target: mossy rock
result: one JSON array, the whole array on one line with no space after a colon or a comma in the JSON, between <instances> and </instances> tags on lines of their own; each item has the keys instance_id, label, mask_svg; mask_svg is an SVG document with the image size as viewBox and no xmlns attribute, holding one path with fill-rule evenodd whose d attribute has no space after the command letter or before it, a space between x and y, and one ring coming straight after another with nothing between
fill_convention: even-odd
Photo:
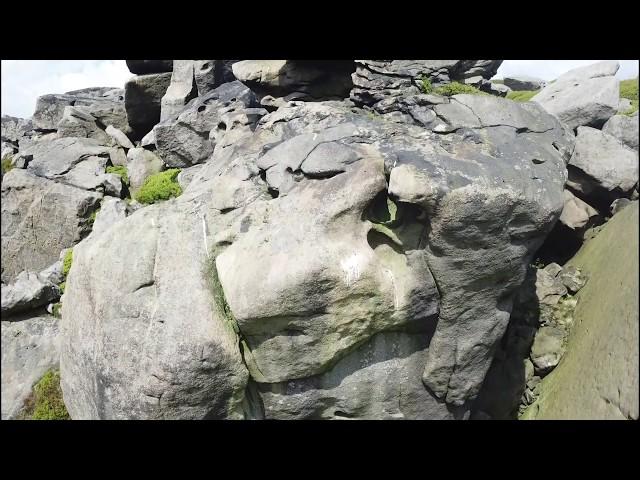
<instances>
[{"instance_id":1,"label":"mossy rock","mask_svg":"<svg viewBox=\"0 0 640 480\"><path fill-rule=\"evenodd\" d=\"M31 396L26 400L25 407L20 419L43 420L71 420L63 400L63 396L60 384L60 375L58 371L49 369L33 387Z\"/></svg>"},{"instance_id":2,"label":"mossy rock","mask_svg":"<svg viewBox=\"0 0 640 480\"><path fill-rule=\"evenodd\" d=\"M488 93L484 92L473 86L457 82L451 82L451 83L443 85L434 89L433 92L438 95L448 96L452 96L460 94L483 95L489 95Z\"/></svg>"},{"instance_id":3,"label":"mossy rock","mask_svg":"<svg viewBox=\"0 0 640 480\"><path fill-rule=\"evenodd\" d=\"M112 173L117 175L120 176L124 184L128 186L129 184L128 171L126 166L116 165L118 166L110 166L106 168L106 173Z\"/></svg>"},{"instance_id":4,"label":"mossy rock","mask_svg":"<svg viewBox=\"0 0 640 480\"><path fill-rule=\"evenodd\" d=\"M638 93L639 89L639 81L637 76L635 79L631 79L620 81L620 99L624 98L631 101L631 107L625 111L619 113L626 115L631 115L638 111L639 105L639 97Z\"/></svg>"},{"instance_id":5,"label":"mossy rock","mask_svg":"<svg viewBox=\"0 0 640 480\"><path fill-rule=\"evenodd\" d=\"M14 168L13 161L13 156L9 155L8 155L3 158L2 157L1 164L2 174L4 174L8 172Z\"/></svg>"},{"instance_id":6,"label":"mossy rock","mask_svg":"<svg viewBox=\"0 0 640 480\"><path fill-rule=\"evenodd\" d=\"M135 194L134 199L143 204L151 204L178 196L183 192L177 180L177 177L181 170L179 169L171 169L149 176Z\"/></svg>"}]
</instances>

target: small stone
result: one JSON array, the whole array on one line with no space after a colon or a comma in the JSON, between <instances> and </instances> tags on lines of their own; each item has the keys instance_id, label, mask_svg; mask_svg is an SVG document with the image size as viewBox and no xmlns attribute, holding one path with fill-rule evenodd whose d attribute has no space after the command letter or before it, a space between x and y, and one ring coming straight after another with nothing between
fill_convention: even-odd
<instances>
[{"instance_id":1,"label":"small stone","mask_svg":"<svg viewBox=\"0 0 640 480\"><path fill-rule=\"evenodd\" d=\"M555 278L562 271L562 267L559 264L555 263L551 263L546 266L545 266L543 270L548 273L553 277Z\"/></svg>"},{"instance_id":2,"label":"small stone","mask_svg":"<svg viewBox=\"0 0 640 480\"><path fill-rule=\"evenodd\" d=\"M543 326L537 333L532 348L530 357L537 374L541 373L545 374L558 364L564 352L563 340L564 336L564 331L559 328L551 326Z\"/></svg>"},{"instance_id":3,"label":"small stone","mask_svg":"<svg viewBox=\"0 0 640 480\"><path fill-rule=\"evenodd\" d=\"M577 268L573 266L565 267L559 277L562 283L570 292L575 294L578 291L585 285L586 279L582 274Z\"/></svg>"}]
</instances>

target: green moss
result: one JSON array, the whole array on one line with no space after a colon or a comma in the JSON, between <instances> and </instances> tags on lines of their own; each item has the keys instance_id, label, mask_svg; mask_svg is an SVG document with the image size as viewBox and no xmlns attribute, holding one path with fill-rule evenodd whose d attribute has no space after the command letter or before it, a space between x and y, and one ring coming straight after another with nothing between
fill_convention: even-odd
<instances>
[{"instance_id":1,"label":"green moss","mask_svg":"<svg viewBox=\"0 0 640 480\"><path fill-rule=\"evenodd\" d=\"M65 254L63 261L63 275L66 277L68 274L72 265L73 259L73 250L69 249Z\"/></svg>"},{"instance_id":2,"label":"green moss","mask_svg":"<svg viewBox=\"0 0 640 480\"><path fill-rule=\"evenodd\" d=\"M52 312L53 316L57 318L61 318L61 309L62 305L59 301L58 303L55 303L52 308Z\"/></svg>"},{"instance_id":3,"label":"green moss","mask_svg":"<svg viewBox=\"0 0 640 480\"><path fill-rule=\"evenodd\" d=\"M106 173L112 173L120 176L121 177L124 184L129 185L129 181L127 167L118 165L116 166L110 166L106 168Z\"/></svg>"},{"instance_id":4,"label":"green moss","mask_svg":"<svg viewBox=\"0 0 640 480\"><path fill-rule=\"evenodd\" d=\"M540 92L540 90L535 90L531 91L514 91L508 92L506 98L519 102L526 102L530 100L534 96Z\"/></svg>"},{"instance_id":5,"label":"green moss","mask_svg":"<svg viewBox=\"0 0 640 480\"><path fill-rule=\"evenodd\" d=\"M8 155L3 158L2 159L1 164L2 174L6 173L14 168L14 166L12 163L13 157L10 155Z\"/></svg>"},{"instance_id":6,"label":"green moss","mask_svg":"<svg viewBox=\"0 0 640 480\"><path fill-rule=\"evenodd\" d=\"M422 76L420 80L420 86L419 84L421 91L425 94L429 94L433 92L433 89L431 81L428 77L424 76Z\"/></svg>"},{"instance_id":7,"label":"green moss","mask_svg":"<svg viewBox=\"0 0 640 480\"><path fill-rule=\"evenodd\" d=\"M52 370L48 370L45 374L34 386L30 397L27 401L22 418L37 420L69 420L70 418L63 400L62 391L60 385L60 375L58 371Z\"/></svg>"},{"instance_id":8,"label":"green moss","mask_svg":"<svg viewBox=\"0 0 640 480\"><path fill-rule=\"evenodd\" d=\"M156 174L155 174L146 179L144 183L136 193L134 197L138 202L146 204L151 204L161 200L167 200L170 198L179 196L183 191L177 181L177 177L181 170L179 169L170 169Z\"/></svg>"},{"instance_id":9,"label":"green moss","mask_svg":"<svg viewBox=\"0 0 640 480\"><path fill-rule=\"evenodd\" d=\"M484 95L489 95L488 93L480 91L479 89L473 86L457 82L451 82L451 83L443 85L434 89L433 93L440 95L447 96L451 96L461 94Z\"/></svg>"},{"instance_id":10,"label":"green moss","mask_svg":"<svg viewBox=\"0 0 640 480\"><path fill-rule=\"evenodd\" d=\"M620 81L620 99L624 98L631 101L631 107L627 110L619 113L626 115L631 115L637 111L639 107L638 92L639 88L638 77L634 78L636 79L631 79Z\"/></svg>"}]
</instances>

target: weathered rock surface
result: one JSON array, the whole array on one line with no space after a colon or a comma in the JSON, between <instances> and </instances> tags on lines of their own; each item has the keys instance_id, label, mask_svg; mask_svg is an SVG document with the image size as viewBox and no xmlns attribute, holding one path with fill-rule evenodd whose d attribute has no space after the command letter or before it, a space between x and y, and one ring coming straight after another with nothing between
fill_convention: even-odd
<instances>
[{"instance_id":1,"label":"weathered rock surface","mask_svg":"<svg viewBox=\"0 0 640 480\"><path fill-rule=\"evenodd\" d=\"M142 75L134 77L125 84L125 106L129 124L134 131L133 135L135 139L141 138L146 134L160 121L161 109L161 101L169 86L172 75L171 73L159 73Z\"/></svg>"},{"instance_id":2,"label":"weathered rock surface","mask_svg":"<svg viewBox=\"0 0 640 480\"><path fill-rule=\"evenodd\" d=\"M117 145L124 148L129 149L134 148L133 144L127 136L120 130L112 126L113 125L108 125L105 130L105 132L113 141Z\"/></svg>"},{"instance_id":3,"label":"weathered rock surface","mask_svg":"<svg viewBox=\"0 0 640 480\"><path fill-rule=\"evenodd\" d=\"M22 409L25 401L31 393L32 387L42 376L47 370L57 367L59 362L59 320L51 316L29 318L13 322L1 321L2 353L1 397L2 413L2 419L11 419L16 417Z\"/></svg>"},{"instance_id":4,"label":"weathered rock surface","mask_svg":"<svg viewBox=\"0 0 640 480\"><path fill-rule=\"evenodd\" d=\"M32 121L29 119L24 119L6 115L2 115L0 122L1 128L1 136L2 142L9 142L17 146L20 139L34 128Z\"/></svg>"},{"instance_id":5,"label":"weathered rock surface","mask_svg":"<svg viewBox=\"0 0 640 480\"><path fill-rule=\"evenodd\" d=\"M127 168L131 191L134 192L141 187L145 180L150 176L163 170L164 164L162 160L154 152L141 148L133 148L128 151L127 156L128 161Z\"/></svg>"},{"instance_id":6,"label":"weathered rock surface","mask_svg":"<svg viewBox=\"0 0 640 480\"><path fill-rule=\"evenodd\" d=\"M523 75L518 76L505 76L503 80L504 84L505 85L514 91L527 91L538 90L545 87L547 83L545 80L539 78Z\"/></svg>"},{"instance_id":7,"label":"weathered rock surface","mask_svg":"<svg viewBox=\"0 0 640 480\"><path fill-rule=\"evenodd\" d=\"M58 138L67 137L92 138L103 144L109 143L110 139L106 132L97 125L95 118L80 107L71 107L69 106L64 108L63 116L57 126L57 134Z\"/></svg>"},{"instance_id":8,"label":"weathered rock surface","mask_svg":"<svg viewBox=\"0 0 640 480\"><path fill-rule=\"evenodd\" d=\"M570 128L574 129L581 126L587 126L601 128L608 119L617 113L619 101L619 82L614 76L619 67L618 61L604 61L593 65L572 70L559 77L530 100L539 103L549 112L556 116Z\"/></svg>"},{"instance_id":9,"label":"weathered rock surface","mask_svg":"<svg viewBox=\"0 0 640 480\"><path fill-rule=\"evenodd\" d=\"M126 201L116 198L106 197L102 202L93 225L91 234L96 235L106 230L116 223L126 218L128 213Z\"/></svg>"},{"instance_id":10,"label":"weathered rock surface","mask_svg":"<svg viewBox=\"0 0 640 480\"><path fill-rule=\"evenodd\" d=\"M170 84L161 101L161 110L160 121L173 117L180 112L189 101L198 96L198 88L196 84L194 73L195 64L195 60L175 60Z\"/></svg>"},{"instance_id":11,"label":"weathered rock surface","mask_svg":"<svg viewBox=\"0 0 640 480\"><path fill-rule=\"evenodd\" d=\"M638 150L639 138L639 123L638 116L614 115L605 124L602 129L603 132L613 136L620 140L623 144L637 152Z\"/></svg>"},{"instance_id":12,"label":"weathered rock surface","mask_svg":"<svg viewBox=\"0 0 640 480\"><path fill-rule=\"evenodd\" d=\"M573 154L570 160L568 169L569 175L567 185L579 193L593 206L605 202L605 209L616 198L630 195L639 178L638 153L626 147L616 138L599 130L588 127L579 127Z\"/></svg>"},{"instance_id":13,"label":"weathered rock surface","mask_svg":"<svg viewBox=\"0 0 640 480\"><path fill-rule=\"evenodd\" d=\"M586 229L591 227L598 220L599 216L598 212L588 204L575 196L569 190L565 189L563 193L564 197L564 207L559 220L560 222L576 232L583 233Z\"/></svg>"},{"instance_id":14,"label":"weathered rock surface","mask_svg":"<svg viewBox=\"0 0 640 480\"><path fill-rule=\"evenodd\" d=\"M586 243L570 264L580 268L589 276L589 281L578 293L578 303L575 310L575 325L567 342L567 350L560 364L542 382L538 399L526 412L523 418L530 419L638 419L639 402L638 395L638 328L638 280L639 276L638 267L638 202L634 202L608 222L597 236Z\"/></svg>"},{"instance_id":15,"label":"weathered rock surface","mask_svg":"<svg viewBox=\"0 0 640 480\"><path fill-rule=\"evenodd\" d=\"M171 72L173 69L173 60L126 60L127 67L131 73L142 75L145 74Z\"/></svg>"},{"instance_id":16,"label":"weathered rock surface","mask_svg":"<svg viewBox=\"0 0 640 480\"><path fill-rule=\"evenodd\" d=\"M2 185L2 282L10 283L20 271L39 271L56 261L61 250L73 246L90 230L89 216L96 206L102 194L85 190L40 178L25 170L14 169L4 175Z\"/></svg>"},{"instance_id":17,"label":"weathered rock surface","mask_svg":"<svg viewBox=\"0 0 640 480\"><path fill-rule=\"evenodd\" d=\"M1 291L1 311L4 316L34 309L43 306L60 297L60 292L57 286L36 273L32 272L22 271L16 278L14 282L8 285L3 285Z\"/></svg>"},{"instance_id":18,"label":"weathered rock surface","mask_svg":"<svg viewBox=\"0 0 640 480\"><path fill-rule=\"evenodd\" d=\"M564 331L556 327L550 326L543 326L536 334L532 348L531 355L531 360L534 366L536 373L540 371L545 371L556 366L559 362L564 352L563 347Z\"/></svg>"}]
</instances>

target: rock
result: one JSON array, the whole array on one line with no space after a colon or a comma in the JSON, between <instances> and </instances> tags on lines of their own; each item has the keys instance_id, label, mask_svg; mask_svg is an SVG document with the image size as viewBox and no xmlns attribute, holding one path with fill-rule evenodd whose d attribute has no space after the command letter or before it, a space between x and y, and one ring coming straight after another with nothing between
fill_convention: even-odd
<instances>
[{"instance_id":1,"label":"rock","mask_svg":"<svg viewBox=\"0 0 640 480\"><path fill-rule=\"evenodd\" d=\"M23 119L6 115L2 115L0 122L1 128L1 136L2 142L9 142L18 145L19 140L34 128L32 121L29 119Z\"/></svg>"},{"instance_id":2,"label":"rock","mask_svg":"<svg viewBox=\"0 0 640 480\"><path fill-rule=\"evenodd\" d=\"M111 162L114 166L118 165L122 166L126 166L127 162L127 155L123 148L116 148L118 147L109 149L109 157Z\"/></svg>"},{"instance_id":3,"label":"rock","mask_svg":"<svg viewBox=\"0 0 640 480\"><path fill-rule=\"evenodd\" d=\"M527 91L538 90L543 88L548 84L545 80L535 77L523 75L518 76L505 76L503 80L505 86L509 87L512 91Z\"/></svg>"},{"instance_id":4,"label":"rock","mask_svg":"<svg viewBox=\"0 0 640 480\"><path fill-rule=\"evenodd\" d=\"M107 197L102 201L100 209L97 214L92 229L92 235L97 235L108 229L113 225L127 217L127 205L126 201L115 198L111 198Z\"/></svg>"},{"instance_id":5,"label":"rock","mask_svg":"<svg viewBox=\"0 0 640 480\"><path fill-rule=\"evenodd\" d=\"M231 419L243 417L243 402L248 375L240 354L238 338L212 300L212 292L206 268L206 248L203 242L203 224L196 204L178 205L172 202L148 206L74 247L74 265L68 276L63 307L61 354L61 384L68 411L73 419ZM100 328L95 330L93 311L100 311ZM113 289L113 278L118 278L118 287ZM210 211L200 211L208 217Z\"/></svg>"},{"instance_id":6,"label":"rock","mask_svg":"<svg viewBox=\"0 0 640 480\"><path fill-rule=\"evenodd\" d=\"M50 266L38 273L38 275L43 282L48 282L57 285L64 281L63 264L62 257L61 260L57 261Z\"/></svg>"},{"instance_id":7,"label":"rock","mask_svg":"<svg viewBox=\"0 0 640 480\"><path fill-rule=\"evenodd\" d=\"M101 144L109 144L110 138L96 123L95 118L85 111L80 107L76 107L66 106L64 110L62 118L57 126L57 138L68 137L91 138L96 140Z\"/></svg>"},{"instance_id":8,"label":"rock","mask_svg":"<svg viewBox=\"0 0 640 480\"><path fill-rule=\"evenodd\" d=\"M620 140L626 146L638 152L639 123L638 116L614 115L605 123L602 129L602 132L613 136Z\"/></svg>"},{"instance_id":9,"label":"rock","mask_svg":"<svg viewBox=\"0 0 640 480\"><path fill-rule=\"evenodd\" d=\"M157 155L150 151L142 148L133 148L128 151L127 157L128 161L127 168L131 191L133 192L137 191L148 177L163 170L164 168L164 163Z\"/></svg>"},{"instance_id":10,"label":"rock","mask_svg":"<svg viewBox=\"0 0 640 480\"><path fill-rule=\"evenodd\" d=\"M550 276L554 278L558 276L558 274L562 272L562 267L556 263L550 263L543 268L543 271L550 275Z\"/></svg>"},{"instance_id":11,"label":"rock","mask_svg":"<svg viewBox=\"0 0 640 480\"><path fill-rule=\"evenodd\" d=\"M174 60L171 82L161 101L161 110L160 121L176 116L184 107L189 101L198 96L198 89L194 75L194 60Z\"/></svg>"},{"instance_id":12,"label":"rock","mask_svg":"<svg viewBox=\"0 0 640 480\"><path fill-rule=\"evenodd\" d=\"M621 211L622 209L631 204L632 200L631 200L624 198L620 198L611 203L610 210L609 209L611 216L612 216Z\"/></svg>"},{"instance_id":13,"label":"rock","mask_svg":"<svg viewBox=\"0 0 640 480\"><path fill-rule=\"evenodd\" d=\"M105 130L105 133L110 136L115 144L121 147L128 149L134 148L134 146L127 136L123 132L116 128L111 125L108 125Z\"/></svg>"},{"instance_id":14,"label":"rock","mask_svg":"<svg viewBox=\"0 0 640 480\"><path fill-rule=\"evenodd\" d=\"M31 310L46 305L60 296L60 292L57 286L41 278L37 273L24 271L18 274L13 284L3 285L1 292L1 309L3 316Z\"/></svg>"},{"instance_id":15,"label":"rock","mask_svg":"<svg viewBox=\"0 0 640 480\"><path fill-rule=\"evenodd\" d=\"M455 81L459 81L476 76L488 79L495 75L502 61L498 60L394 60L386 61L364 60L355 60L356 68L352 76L353 88L350 94L351 100L357 105L365 105L374 106L378 102L392 97L412 95L421 93L420 86L423 78L429 78L433 86L437 86Z\"/></svg>"},{"instance_id":16,"label":"rock","mask_svg":"<svg viewBox=\"0 0 640 480\"><path fill-rule=\"evenodd\" d=\"M312 100L333 99L340 99L348 97L352 86L351 75L355 68L352 61L313 61L291 60L243 60L233 64L232 69L235 77L259 95L284 96L295 92L300 94L300 99Z\"/></svg>"},{"instance_id":17,"label":"rock","mask_svg":"<svg viewBox=\"0 0 640 480\"><path fill-rule=\"evenodd\" d=\"M96 206L102 195L98 193L85 190L40 178L25 170L14 169L4 175L2 185L2 281L9 284L21 270L39 271L56 261L61 250L74 245L90 230L89 216Z\"/></svg>"},{"instance_id":18,"label":"rock","mask_svg":"<svg viewBox=\"0 0 640 480\"><path fill-rule=\"evenodd\" d=\"M194 60L194 72L195 80L198 90L198 96L202 96L224 83L232 82L236 80L232 70L233 65L239 60Z\"/></svg>"},{"instance_id":19,"label":"rock","mask_svg":"<svg viewBox=\"0 0 640 480\"><path fill-rule=\"evenodd\" d=\"M125 107L129 123L134 132L135 139L141 138L146 134L160 121L161 107L161 101L169 86L172 74L170 73L159 73L153 74L142 75L134 77L125 84Z\"/></svg>"},{"instance_id":20,"label":"rock","mask_svg":"<svg viewBox=\"0 0 640 480\"><path fill-rule=\"evenodd\" d=\"M638 419L639 404L638 391L638 353L639 349L638 326L639 252L638 233L638 203L634 202L606 223L599 235L587 242L569 264L576 267L589 276L589 281L577 295L579 300L574 313L575 321L562 362L547 376L541 381L539 398L522 416L526 419L591 419L595 420Z\"/></svg>"},{"instance_id":21,"label":"rock","mask_svg":"<svg viewBox=\"0 0 640 480\"><path fill-rule=\"evenodd\" d=\"M194 177L200 173L202 169L203 165L195 165L195 166L181 170L177 177L177 180L182 189L185 190L189 184L190 184Z\"/></svg>"},{"instance_id":22,"label":"rock","mask_svg":"<svg viewBox=\"0 0 640 480\"><path fill-rule=\"evenodd\" d=\"M184 168L206 161L211 155L215 146L216 134L212 138L210 134L211 130L218 130L225 131L233 125L225 123L222 117L231 112L236 114L241 113L241 109L252 107L257 103L255 97L249 89L238 81L224 84L204 96L192 101L177 117L168 119L153 128L157 153L168 166Z\"/></svg>"},{"instance_id":23,"label":"rock","mask_svg":"<svg viewBox=\"0 0 640 480\"><path fill-rule=\"evenodd\" d=\"M600 217L597 211L591 206L574 195L569 190L565 189L563 193L564 197L564 207L559 220L562 224L575 231L582 233L595 224Z\"/></svg>"},{"instance_id":24,"label":"rock","mask_svg":"<svg viewBox=\"0 0 640 480\"><path fill-rule=\"evenodd\" d=\"M564 331L559 328L551 326L543 326L537 331L531 352L531 360L534 366L536 373L545 373L558 364L564 352L563 343L564 335Z\"/></svg>"},{"instance_id":25,"label":"rock","mask_svg":"<svg viewBox=\"0 0 640 480\"><path fill-rule=\"evenodd\" d=\"M489 87L489 93L502 97L506 97L509 92L512 91L508 86L502 84L492 83L491 83Z\"/></svg>"},{"instance_id":26,"label":"rock","mask_svg":"<svg viewBox=\"0 0 640 480\"><path fill-rule=\"evenodd\" d=\"M530 359L526 358L524 361L525 378L525 382L527 383L533 378L534 374L534 366Z\"/></svg>"},{"instance_id":27,"label":"rock","mask_svg":"<svg viewBox=\"0 0 640 480\"><path fill-rule=\"evenodd\" d=\"M126 63L129 70L132 73L140 75L146 74L170 72L173 70L173 60L127 60Z\"/></svg>"},{"instance_id":28,"label":"rock","mask_svg":"<svg viewBox=\"0 0 640 480\"><path fill-rule=\"evenodd\" d=\"M620 101L618 107L618 112L621 113L626 111L630 109L632 105L632 101L626 98L620 98Z\"/></svg>"},{"instance_id":29,"label":"rock","mask_svg":"<svg viewBox=\"0 0 640 480\"><path fill-rule=\"evenodd\" d=\"M14 322L2 321L1 329L2 345L2 374L1 378L2 386L2 419L15 419L23 408L25 402L31 393L32 387L49 369L57 368L59 361L59 320L51 316L28 318L24 320Z\"/></svg>"},{"instance_id":30,"label":"rock","mask_svg":"<svg viewBox=\"0 0 640 480\"><path fill-rule=\"evenodd\" d=\"M574 129L581 126L601 128L605 122L617 112L619 101L619 82L614 76L619 66L618 62L601 62L590 66L579 68L566 73L547 86L530 100L541 105L549 112L556 116L570 128Z\"/></svg>"},{"instance_id":31,"label":"rock","mask_svg":"<svg viewBox=\"0 0 640 480\"><path fill-rule=\"evenodd\" d=\"M611 135L590 127L579 127L574 151L569 162L568 169L569 177L567 185L574 190L580 193L583 198L593 205L605 203L605 210L614 199L630 195L639 178L638 159L638 153L622 145L620 141Z\"/></svg>"},{"instance_id":32,"label":"rock","mask_svg":"<svg viewBox=\"0 0 640 480\"><path fill-rule=\"evenodd\" d=\"M579 269L574 266L570 265L563 269L562 273L560 275L560 279L569 292L573 294L577 293L586 283L586 279L582 274Z\"/></svg>"},{"instance_id":33,"label":"rock","mask_svg":"<svg viewBox=\"0 0 640 480\"><path fill-rule=\"evenodd\" d=\"M559 278L551 275L547 270L536 270L536 294L540 304L547 305L555 305L561 297L567 294L567 289Z\"/></svg>"},{"instance_id":34,"label":"rock","mask_svg":"<svg viewBox=\"0 0 640 480\"><path fill-rule=\"evenodd\" d=\"M147 149L154 150L156 149L155 144L155 135L154 130L151 130L150 132L143 137L140 143L140 146L145 148Z\"/></svg>"}]
</instances>

